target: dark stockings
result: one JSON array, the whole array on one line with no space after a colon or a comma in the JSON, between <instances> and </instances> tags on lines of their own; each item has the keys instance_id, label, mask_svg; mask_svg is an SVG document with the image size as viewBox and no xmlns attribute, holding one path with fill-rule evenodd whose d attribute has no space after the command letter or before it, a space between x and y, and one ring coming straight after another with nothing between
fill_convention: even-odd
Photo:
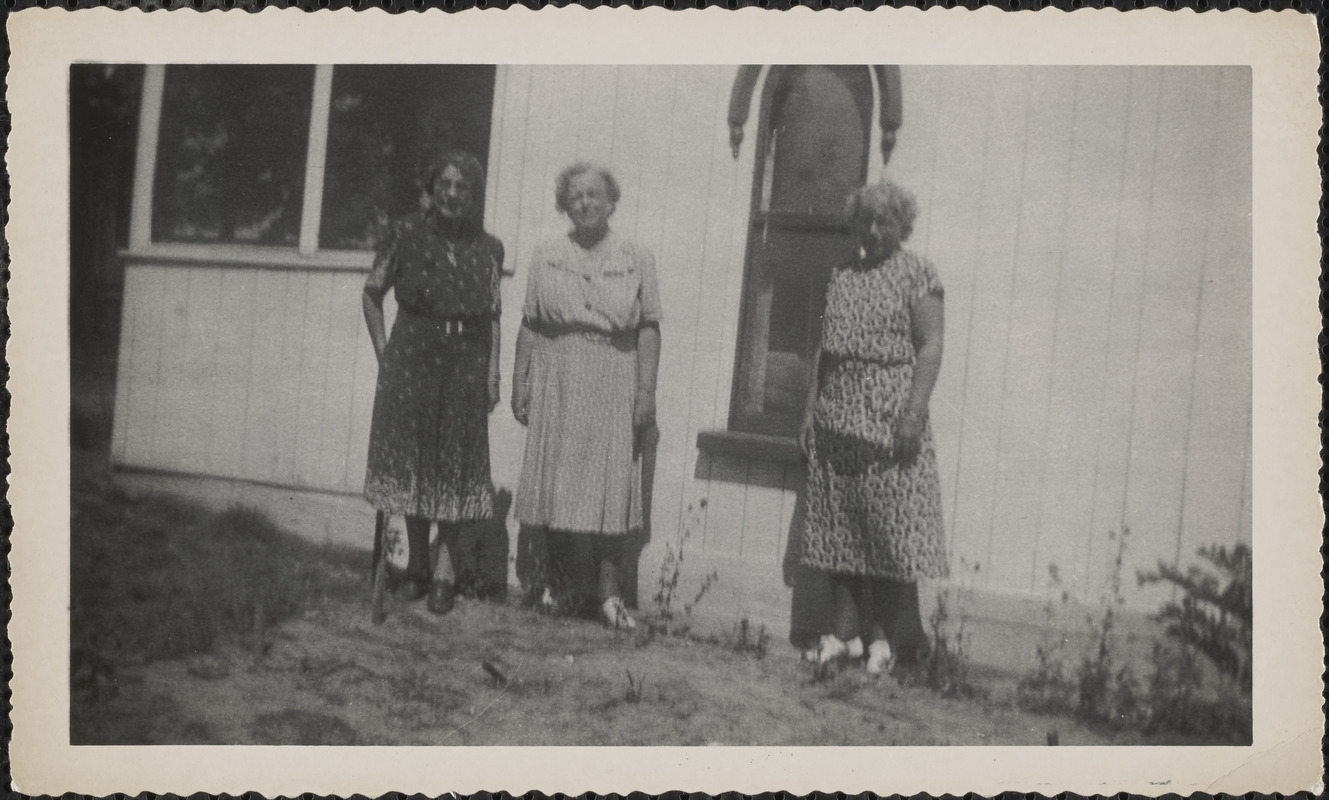
<instances>
[{"instance_id":1,"label":"dark stockings","mask_svg":"<svg viewBox=\"0 0 1329 800\"><path fill-rule=\"evenodd\" d=\"M889 641L898 658L907 661L917 660L928 648L927 636L921 618L917 583L837 573L830 576L834 608L832 634L844 642L861 636L865 644L882 639Z\"/></svg>"},{"instance_id":2,"label":"dark stockings","mask_svg":"<svg viewBox=\"0 0 1329 800\"><path fill-rule=\"evenodd\" d=\"M621 595L620 570L623 537L548 530L547 538L548 568L551 588L571 602L574 607L581 607L593 598L600 605L606 600Z\"/></svg>"},{"instance_id":3,"label":"dark stockings","mask_svg":"<svg viewBox=\"0 0 1329 800\"><path fill-rule=\"evenodd\" d=\"M458 534L458 524L438 521L439 537L437 557L432 559L429 545L431 520L418 517L406 517L408 547L408 561L406 569L407 576L426 580L435 579L456 584L457 577L456 559Z\"/></svg>"}]
</instances>

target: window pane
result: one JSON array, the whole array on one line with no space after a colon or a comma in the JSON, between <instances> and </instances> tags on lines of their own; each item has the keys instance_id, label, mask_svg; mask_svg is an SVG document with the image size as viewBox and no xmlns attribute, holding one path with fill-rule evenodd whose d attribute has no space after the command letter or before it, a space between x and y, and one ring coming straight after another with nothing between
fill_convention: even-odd
<instances>
[{"instance_id":1,"label":"window pane","mask_svg":"<svg viewBox=\"0 0 1329 800\"><path fill-rule=\"evenodd\" d=\"M740 402L734 422L737 430L777 434L794 434L801 417L808 387L811 356L820 335L821 320L830 270L851 255L849 239L840 232L772 229L755 232L750 247L750 276L745 311L743 367L739 389Z\"/></svg>"},{"instance_id":2,"label":"window pane","mask_svg":"<svg viewBox=\"0 0 1329 800\"><path fill-rule=\"evenodd\" d=\"M417 178L422 165L438 152L459 147L487 161L496 67L483 65L365 65L334 68L320 241L320 247L334 249L371 249L386 222L417 207L422 190Z\"/></svg>"},{"instance_id":3,"label":"window pane","mask_svg":"<svg viewBox=\"0 0 1329 800\"><path fill-rule=\"evenodd\" d=\"M167 67L153 205L153 239L160 241L191 242L237 242L289 246L298 244L314 69L310 66L272 65L180 65Z\"/></svg>"},{"instance_id":4,"label":"window pane","mask_svg":"<svg viewBox=\"0 0 1329 800\"><path fill-rule=\"evenodd\" d=\"M861 185L865 177L869 127L871 88L868 67L811 66L804 68L791 68L776 91L769 167L772 171L769 200L764 206L768 211L838 217L842 214L847 196Z\"/></svg>"}]
</instances>

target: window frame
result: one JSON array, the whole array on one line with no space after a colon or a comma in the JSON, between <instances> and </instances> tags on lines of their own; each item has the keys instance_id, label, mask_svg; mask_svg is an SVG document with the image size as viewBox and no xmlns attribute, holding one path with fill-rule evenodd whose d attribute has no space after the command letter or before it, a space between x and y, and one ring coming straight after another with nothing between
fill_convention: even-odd
<instances>
[{"instance_id":1,"label":"window frame","mask_svg":"<svg viewBox=\"0 0 1329 800\"><path fill-rule=\"evenodd\" d=\"M773 165L769 149L772 143L776 95L782 84L795 78L799 70L821 65L772 65L764 76L757 122L753 170L736 343L727 426L720 438L735 437L766 441L792 441L794 435L768 432L768 426L753 425L749 420L762 418L762 414L750 415L741 410L746 398L745 379L751 369L748 352L751 347L752 296L757 278L755 260L757 250L754 244L765 229L850 235L849 224L839 215L809 214L767 211L763 209L768 171ZM863 118L863 145L862 180L867 180L872 173L873 153L879 138L876 122L880 91L874 69L868 65L823 65L828 67L847 66L867 71L867 98L855 98ZM789 460L788 448L777 447Z\"/></svg>"},{"instance_id":2,"label":"window frame","mask_svg":"<svg viewBox=\"0 0 1329 800\"><path fill-rule=\"evenodd\" d=\"M321 230L334 72L338 65L315 63L313 82L298 242L297 246L218 242L177 242L155 241L152 236L154 195L166 76L169 64L145 64L135 160L128 246L119 255L133 263L226 265L273 269L314 269L362 271L371 269L375 253L371 250L324 248L318 245ZM490 156L487 160L486 192L493 190L494 151L500 131L493 116L499 96L506 82L506 66L496 64L494 86L490 101ZM486 217L492 214L493 205L486 196Z\"/></svg>"}]
</instances>

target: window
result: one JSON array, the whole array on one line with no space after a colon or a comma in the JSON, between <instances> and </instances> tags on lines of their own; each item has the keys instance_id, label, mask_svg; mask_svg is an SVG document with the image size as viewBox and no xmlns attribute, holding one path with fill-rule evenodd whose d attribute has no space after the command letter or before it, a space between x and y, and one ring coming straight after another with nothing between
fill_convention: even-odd
<instances>
[{"instance_id":1,"label":"window","mask_svg":"<svg viewBox=\"0 0 1329 800\"><path fill-rule=\"evenodd\" d=\"M335 67L302 65L174 65L156 68L159 103L150 229L152 242L252 245L297 248L305 255L317 250L370 250L387 221L416 208L420 197L419 170L430 157L446 149L462 148L487 161L496 70L492 65L360 65Z\"/></svg>"},{"instance_id":2,"label":"window","mask_svg":"<svg viewBox=\"0 0 1329 800\"><path fill-rule=\"evenodd\" d=\"M461 147L487 163L495 72L493 66L392 66L337 66L333 76L325 179L319 247L335 249L370 249L383 225L415 207L421 188L418 183L419 170L430 157L450 149Z\"/></svg>"},{"instance_id":3,"label":"window","mask_svg":"<svg viewBox=\"0 0 1329 800\"><path fill-rule=\"evenodd\" d=\"M299 238L314 71L312 66L262 65L183 65L167 67L165 82L154 193L152 237L156 241L240 243L295 246Z\"/></svg>"},{"instance_id":4,"label":"window","mask_svg":"<svg viewBox=\"0 0 1329 800\"><path fill-rule=\"evenodd\" d=\"M846 197L867 179L873 92L868 66L801 66L772 69L763 94L739 342L730 426L733 431L793 436L801 420L807 393L811 358L819 337L827 283L833 267L852 254L848 228L842 217Z\"/></svg>"}]
</instances>

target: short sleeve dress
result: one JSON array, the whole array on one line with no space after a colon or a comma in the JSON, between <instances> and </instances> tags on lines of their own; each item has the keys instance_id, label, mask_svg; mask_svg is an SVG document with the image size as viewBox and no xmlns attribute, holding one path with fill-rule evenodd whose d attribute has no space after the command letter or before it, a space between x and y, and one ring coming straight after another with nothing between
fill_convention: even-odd
<instances>
[{"instance_id":1,"label":"short sleeve dress","mask_svg":"<svg viewBox=\"0 0 1329 800\"><path fill-rule=\"evenodd\" d=\"M488 425L488 366L491 342L491 322L500 312L499 282L505 250L498 239L476 229L452 236L431 211L407 216L392 229L379 250L364 290L378 301L392 288L399 308L380 363L371 426L364 495L378 509L402 515L442 521L484 520L492 516L494 491L490 471Z\"/></svg>"},{"instance_id":2,"label":"short sleeve dress","mask_svg":"<svg viewBox=\"0 0 1329 800\"><path fill-rule=\"evenodd\" d=\"M642 522L641 460L634 443L633 411L637 382L637 333L640 325L662 320L654 261L649 251L611 232L594 247L584 248L564 237L541 244L532 256L523 314L536 335L530 375L531 401L521 477L515 503L516 516L524 523L575 533L621 534L640 529Z\"/></svg>"},{"instance_id":3,"label":"short sleeve dress","mask_svg":"<svg viewBox=\"0 0 1329 800\"><path fill-rule=\"evenodd\" d=\"M801 562L814 569L907 581L943 577L949 572L942 521L939 479L930 423L926 424L919 454L908 462L893 457L893 428L911 390L915 358L912 336L912 302L927 295L943 296L943 289L932 264L902 249L878 267L845 266L834 270L827 293L818 394L813 411L813 441L807 488L807 511L801 550Z\"/></svg>"}]
</instances>

